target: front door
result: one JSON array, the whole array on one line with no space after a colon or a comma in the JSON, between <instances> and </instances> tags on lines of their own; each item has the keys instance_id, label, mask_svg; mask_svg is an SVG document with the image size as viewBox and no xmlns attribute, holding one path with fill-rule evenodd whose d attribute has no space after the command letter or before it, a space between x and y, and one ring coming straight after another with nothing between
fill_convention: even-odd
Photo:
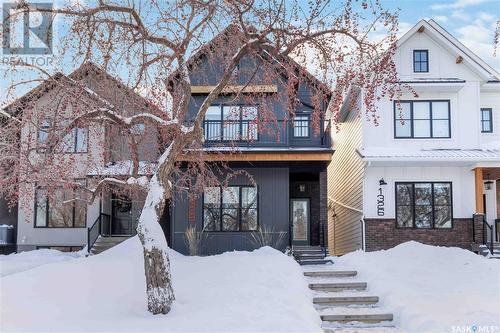
<instances>
[{"instance_id":1,"label":"front door","mask_svg":"<svg viewBox=\"0 0 500 333\"><path fill-rule=\"evenodd\" d=\"M310 245L310 206L309 199L291 199L292 238L292 245Z\"/></svg>"},{"instance_id":2,"label":"front door","mask_svg":"<svg viewBox=\"0 0 500 333\"><path fill-rule=\"evenodd\" d=\"M124 197L113 196L112 199L111 229L111 235L132 235L133 233L132 203L133 202Z\"/></svg>"}]
</instances>

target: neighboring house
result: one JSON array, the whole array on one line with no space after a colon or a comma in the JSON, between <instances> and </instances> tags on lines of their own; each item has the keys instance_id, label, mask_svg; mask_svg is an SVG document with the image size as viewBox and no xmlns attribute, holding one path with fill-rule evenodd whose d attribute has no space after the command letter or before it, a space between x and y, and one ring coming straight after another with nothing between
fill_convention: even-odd
<instances>
[{"instance_id":1,"label":"neighboring house","mask_svg":"<svg viewBox=\"0 0 500 333\"><path fill-rule=\"evenodd\" d=\"M298 99L295 119L289 119L285 107L288 94L285 90L286 76L272 82L252 83L245 87L245 91L258 91L273 114L273 122L264 123L259 120L260 106L245 99L245 92L235 101L235 94L226 93L216 100L207 112L204 123L205 147L210 162L225 161L234 171L245 170L253 179L240 175L232 179L227 188L211 187L196 197L176 190L170 205L166 208L160 221L170 247L182 253L188 253L185 237L187 227L196 227L197 231L205 230L200 253L211 254L234 250L252 250L258 246L251 235L261 230L272 233L283 241L275 246L284 249L291 244L310 245L325 245L327 218L327 167L333 155L328 122L324 119L318 119L318 130L313 128L311 91L313 86L327 96L331 93L324 85L290 59L281 59L294 67L306 78L297 85ZM144 198L117 197L105 192L90 205L76 200L68 206L55 207L57 203L50 203L43 189L32 184L21 190L19 207L17 245L18 251L49 247L71 251L80 249L89 243L105 246L98 242L104 238L120 240L134 234ZM75 180L90 182L94 177L106 175L125 176L130 170L130 156L127 145L111 127L95 125L90 128L77 128L70 139L73 145L61 156L70 155ZM67 77L86 85L88 96L83 97L114 105L120 101L133 98L138 106L141 98L128 90L120 83L92 64L86 64ZM195 65L191 67L192 96L189 113L192 118L196 115L199 103L215 84L216 70L209 66L203 50L210 50L208 46L195 55ZM150 175L161 146L157 131L142 129L139 137L144 136L140 161L145 174ZM23 112L23 101L30 100L36 109L46 107L58 92L57 86L46 82L9 107L10 112ZM245 72L256 72L254 78L265 78L258 60L242 59L239 68L238 83L245 86L248 82ZM23 130L24 140L30 135L41 144L46 140L50 125L45 126L44 119L40 115L38 131L35 126ZM58 198L71 198L78 195L61 189ZM138 111L124 102L124 112L131 114ZM323 112L327 104L327 100L320 102ZM238 153L229 153L234 147ZM239 117L234 118L235 110ZM62 80L67 76L59 75Z\"/></svg>"},{"instance_id":2,"label":"neighboring house","mask_svg":"<svg viewBox=\"0 0 500 333\"><path fill-rule=\"evenodd\" d=\"M101 218L101 213L108 218L108 223L103 228L103 233L129 236L135 233L135 221L142 207L144 198L138 197L132 201L123 197L117 197L104 190L91 205L80 199L80 193L62 187L56 189L52 199L47 193L47 189L34 183L21 184L19 192L19 201L17 214L17 251L22 251L43 248L52 248L64 251L73 251L81 249L88 243L88 228ZM61 172L70 172L72 178L79 182L92 182L94 177L105 175L116 176L125 175L129 172L131 163L126 138L112 126L95 124L88 128L75 128L63 139L56 158L67 165ZM42 154L51 132L57 133L57 122L72 117L63 112L71 112L71 106L61 108L62 115L52 111L62 105L65 92L55 81L47 80L3 110L8 113L31 119L21 131L21 156L27 156L26 151L31 151L29 156L35 160ZM123 114L129 115L139 112L144 108L149 109L150 105L141 97L91 63L86 63L68 76L59 73L54 76L55 80L66 80L70 82L77 82L85 86L84 92L80 97L79 103L96 102L114 106L123 110ZM159 155L159 146L157 132L145 126L138 129L141 135L137 137L139 156L143 166L156 160ZM2 220L7 218L1 205L0 216Z\"/></svg>"},{"instance_id":3,"label":"neighboring house","mask_svg":"<svg viewBox=\"0 0 500 333\"><path fill-rule=\"evenodd\" d=\"M418 96L406 89L398 102L383 97L377 104L380 118L377 125L367 119L362 101L363 91L353 86L341 111L340 131L333 136L335 153L329 168L329 241L330 253L340 255L361 248L371 251L390 248L406 241L414 240L434 245L455 246L470 249L473 242L483 242L483 213L488 223L493 229L500 216L500 74L492 68L432 20L421 20L398 41L394 60L401 82L411 86ZM499 237L487 231L487 239Z\"/></svg>"}]
</instances>

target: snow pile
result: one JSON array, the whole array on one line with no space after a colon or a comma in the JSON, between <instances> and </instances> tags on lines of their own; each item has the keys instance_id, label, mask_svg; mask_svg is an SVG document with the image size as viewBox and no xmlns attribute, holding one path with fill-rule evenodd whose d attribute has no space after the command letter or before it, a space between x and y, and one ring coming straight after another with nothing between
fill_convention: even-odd
<instances>
[{"instance_id":1,"label":"snow pile","mask_svg":"<svg viewBox=\"0 0 500 333\"><path fill-rule=\"evenodd\" d=\"M42 249L40 250L23 252L16 254L4 255L0 255L0 277L1 277L28 270L42 265L71 260L77 257L81 256L81 254L73 252L65 252L49 249Z\"/></svg>"},{"instance_id":2,"label":"snow pile","mask_svg":"<svg viewBox=\"0 0 500 333\"><path fill-rule=\"evenodd\" d=\"M0 281L1 294L0 307L0 331L57 331L72 332L77 331L156 332L321 332L321 322L312 304L310 293L300 267L290 258L271 248L264 248L251 252L233 252L211 257L189 257L170 251L170 255L176 300L170 314L153 316L147 312L146 306L142 252L139 240L135 237L97 256L37 267L28 271L4 277Z\"/></svg>"},{"instance_id":3,"label":"snow pile","mask_svg":"<svg viewBox=\"0 0 500 333\"><path fill-rule=\"evenodd\" d=\"M491 329L487 332L500 332L500 260L487 259L464 249L430 246L415 242L408 242L386 251L368 252L357 251L335 259L336 269L358 269L359 279L368 282L369 293L380 297L380 305L393 312L396 325L406 332L467 332L473 332L472 327L476 325L476 329Z\"/></svg>"}]
</instances>

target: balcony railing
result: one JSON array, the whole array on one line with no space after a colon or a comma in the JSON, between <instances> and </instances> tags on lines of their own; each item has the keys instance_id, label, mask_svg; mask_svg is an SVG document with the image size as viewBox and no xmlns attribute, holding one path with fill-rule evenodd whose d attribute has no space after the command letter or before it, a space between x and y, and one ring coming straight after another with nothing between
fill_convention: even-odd
<instances>
[{"instance_id":1,"label":"balcony railing","mask_svg":"<svg viewBox=\"0 0 500 333\"><path fill-rule=\"evenodd\" d=\"M298 137L294 136L293 120L286 121L282 120L257 123L255 120L205 120L203 126L204 126L205 146L230 145L260 147L318 147L331 148L331 142L330 132L331 128L330 121L323 121L323 125L320 129L320 133L316 134L311 125L311 120L300 120L302 129L306 121L308 130L308 136Z\"/></svg>"}]
</instances>

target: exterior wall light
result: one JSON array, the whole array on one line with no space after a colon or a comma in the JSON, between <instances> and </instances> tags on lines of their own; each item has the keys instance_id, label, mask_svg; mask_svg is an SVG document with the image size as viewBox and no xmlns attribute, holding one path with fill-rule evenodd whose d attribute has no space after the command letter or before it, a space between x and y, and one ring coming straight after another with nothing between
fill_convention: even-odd
<instances>
[{"instance_id":1,"label":"exterior wall light","mask_svg":"<svg viewBox=\"0 0 500 333\"><path fill-rule=\"evenodd\" d=\"M484 183L486 191L487 190L491 190L492 188L492 186L494 182L490 180L490 175L488 172L487 177L487 181Z\"/></svg>"},{"instance_id":2,"label":"exterior wall light","mask_svg":"<svg viewBox=\"0 0 500 333\"><path fill-rule=\"evenodd\" d=\"M306 188L306 185L304 184L299 184L299 191L301 192L305 192Z\"/></svg>"}]
</instances>

